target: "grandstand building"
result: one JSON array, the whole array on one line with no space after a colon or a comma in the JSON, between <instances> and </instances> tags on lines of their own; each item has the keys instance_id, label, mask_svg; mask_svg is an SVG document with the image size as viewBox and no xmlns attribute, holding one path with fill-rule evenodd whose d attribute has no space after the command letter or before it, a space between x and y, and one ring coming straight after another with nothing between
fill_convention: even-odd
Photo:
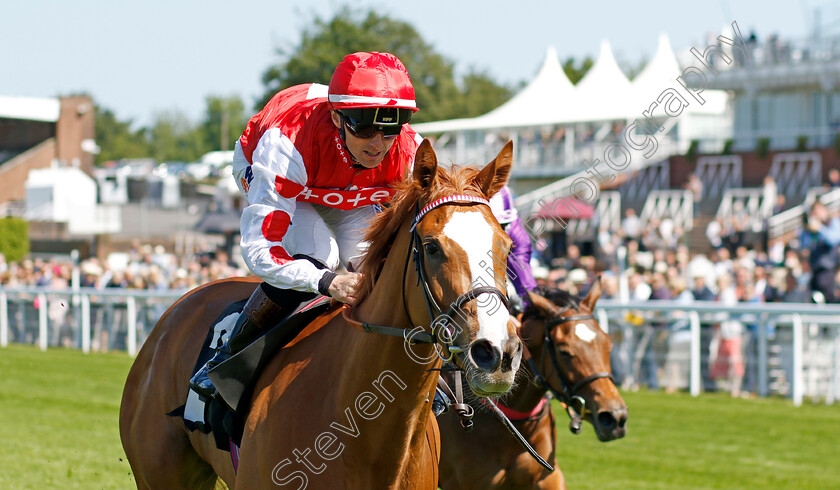
<instances>
[{"instance_id":1,"label":"grandstand building","mask_svg":"<svg viewBox=\"0 0 840 490\"><path fill-rule=\"evenodd\" d=\"M840 38L813 38L789 41L773 36L762 42L753 37L749 38L750 57L734 56L734 65L708 81L708 88L726 90L733 94L733 141L735 150L755 150L762 140L772 149L785 150L828 147L834 144L840 125Z\"/></svg>"},{"instance_id":2,"label":"grandstand building","mask_svg":"<svg viewBox=\"0 0 840 490\"><path fill-rule=\"evenodd\" d=\"M0 96L0 217L11 216L25 219L29 224L30 251L37 254L62 254L74 249L79 250L82 257L130 248L132 242L137 239L174 248L185 248L199 238L192 230L215 193L214 186L185 185L174 173L162 172L153 159L120 161L110 166L94 168L94 156L98 149L95 140L93 99L86 96L42 98ZM220 166L226 154L216 151L214 165Z\"/></svg>"},{"instance_id":3,"label":"grandstand building","mask_svg":"<svg viewBox=\"0 0 840 490\"><path fill-rule=\"evenodd\" d=\"M56 161L66 166L76 167L90 176L93 168L93 154L97 150L94 138L94 107L91 98L86 96L75 96L55 98L40 98L0 96L0 180L3 184L0 188L0 208L7 214L21 214L13 212L16 207L20 210L26 195L25 183L31 170L48 168Z\"/></svg>"},{"instance_id":4,"label":"grandstand building","mask_svg":"<svg viewBox=\"0 0 840 490\"><path fill-rule=\"evenodd\" d=\"M801 227L807 208L817 199L835 209L840 208L840 196L835 192L826 192L829 172L840 167L840 39L815 36L804 40L783 40L774 35L760 42L753 33L747 40L748 57L733 51L731 65L708 79L707 88L728 91L731 95L732 119L732 137L723 146L731 149L730 154L716 157L701 157L695 165L679 157L670 159L671 171L681 174L693 173L702 177L704 186L703 200L707 210L723 219L730 215L735 202L743 202L754 213L753 227L765 229L771 239L793 239ZM785 199L780 212L773 212L774 204L763 198L762 185L769 176Z\"/></svg>"},{"instance_id":5,"label":"grandstand building","mask_svg":"<svg viewBox=\"0 0 840 490\"><path fill-rule=\"evenodd\" d=\"M708 89L703 93L704 103L694 102L689 90L679 84L681 71L667 36L662 34L654 57L632 81L622 72L607 41L602 42L599 55L591 68L577 85L572 85L561 66L554 48L549 48L539 72L527 86L502 106L479 117L418 124L414 126L423 136L435 136L439 160L472 164L487 163L508 138L515 142L513 181L514 189L520 194L552 183L559 178L584 170L586 162L605 161L605 151L617 144L632 155L630 167L637 168L666 159L673 154L685 152L693 140L708 140L713 136L726 135L732 119L727 112L727 93ZM656 149L652 152L644 137L652 125L661 128L656 135ZM617 158L614 150L608 158Z\"/></svg>"},{"instance_id":6,"label":"grandstand building","mask_svg":"<svg viewBox=\"0 0 840 490\"><path fill-rule=\"evenodd\" d=\"M790 237L799 228L805 207L823 194L828 169L840 167L840 93L836 92L840 75L840 42L830 40L784 43L774 38L765 43L732 31L723 33L724 40L675 55L665 34L661 36L655 56L631 82L621 71L606 41L593 67L575 87L567 79L551 47L537 76L518 94L498 108L480 117L416 124L419 133L436 137L436 150L441 161L477 164L489 161L508 138L515 142L515 162L511 180L519 213L534 221L531 227L552 237L548 240L593 242L598 228L617 230L625 210L633 207L644 226L653 220L670 219L675 227L685 232L690 246L699 251L710 248L704 229L712 221L748 211L754 233L769 233L770 238ZM776 200L777 192L786 198L781 217ZM596 191L585 191L586 182L598 184ZM579 199L574 207L566 204L575 193Z\"/></svg>"}]
</instances>

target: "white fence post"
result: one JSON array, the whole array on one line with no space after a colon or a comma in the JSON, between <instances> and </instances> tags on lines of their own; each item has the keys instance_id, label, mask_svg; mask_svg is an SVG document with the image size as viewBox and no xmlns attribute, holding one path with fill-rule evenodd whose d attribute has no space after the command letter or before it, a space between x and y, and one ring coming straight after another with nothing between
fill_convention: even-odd
<instances>
[{"instance_id":1,"label":"white fence post","mask_svg":"<svg viewBox=\"0 0 840 490\"><path fill-rule=\"evenodd\" d=\"M135 356L137 348L137 339L136 316L137 312L136 307L136 299L132 296L128 296L126 299L126 305L127 309L126 313L127 319L127 351L130 356Z\"/></svg>"},{"instance_id":2,"label":"white fence post","mask_svg":"<svg viewBox=\"0 0 840 490\"><path fill-rule=\"evenodd\" d=\"M8 330L9 326L8 311L8 298L5 291L0 291L0 347L6 347L8 344Z\"/></svg>"},{"instance_id":3,"label":"white fence post","mask_svg":"<svg viewBox=\"0 0 840 490\"><path fill-rule=\"evenodd\" d=\"M689 383L690 394L693 396L699 396L702 384L701 379L701 343L700 320L698 312L693 310L689 312L690 326L690 360Z\"/></svg>"},{"instance_id":4,"label":"white fence post","mask_svg":"<svg viewBox=\"0 0 840 490\"><path fill-rule=\"evenodd\" d=\"M46 295L45 293L38 293L39 309L39 346L42 351L46 351L48 344L48 307Z\"/></svg>"},{"instance_id":5,"label":"white fence post","mask_svg":"<svg viewBox=\"0 0 840 490\"><path fill-rule=\"evenodd\" d=\"M826 399L826 404L833 404L840 395L840 328L835 327L834 332L832 372L829 391L829 395Z\"/></svg>"},{"instance_id":6,"label":"white fence post","mask_svg":"<svg viewBox=\"0 0 840 490\"><path fill-rule=\"evenodd\" d=\"M792 396L794 406L801 406L803 397L803 322L800 314L794 313L792 316L793 329L792 350L793 363Z\"/></svg>"},{"instance_id":7,"label":"white fence post","mask_svg":"<svg viewBox=\"0 0 840 490\"><path fill-rule=\"evenodd\" d=\"M90 311L90 296L84 293L81 297L81 339L82 351L89 354L91 346L91 334Z\"/></svg>"},{"instance_id":8,"label":"white fence post","mask_svg":"<svg viewBox=\"0 0 840 490\"><path fill-rule=\"evenodd\" d=\"M597 312L598 322L602 330L607 334L609 334L609 319L607 313L604 309L598 309Z\"/></svg>"},{"instance_id":9,"label":"white fence post","mask_svg":"<svg viewBox=\"0 0 840 490\"><path fill-rule=\"evenodd\" d=\"M768 343L767 334L768 320L766 315L762 315L759 325L757 343L758 381L758 395L763 397L768 394Z\"/></svg>"}]
</instances>

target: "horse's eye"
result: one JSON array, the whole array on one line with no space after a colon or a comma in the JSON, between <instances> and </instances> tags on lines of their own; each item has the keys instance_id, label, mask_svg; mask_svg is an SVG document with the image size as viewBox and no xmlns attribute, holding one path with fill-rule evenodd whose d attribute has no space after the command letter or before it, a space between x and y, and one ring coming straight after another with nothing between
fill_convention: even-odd
<instances>
[{"instance_id":1,"label":"horse's eye","mask_svg":"<svg viewBox=\"0 0 840 490\"><path fill-rule=\"evenodd\" d=\"M574 357L574 356L569 349L570 348L566 345L558 345L557 348L557 352L560 356L568 358Z\"/></svg>"},{"instance_id":2,"label":"horse's eye","mask_svg":"<svg viewBox=\"0 0 840 490\"><path fill-rule=\"evenodd\" d=\"M437 256L440 252L440 248L438 244L434 242L428 242L424 244L424 249L427 256Z\"/></svg>"}]
</instances>

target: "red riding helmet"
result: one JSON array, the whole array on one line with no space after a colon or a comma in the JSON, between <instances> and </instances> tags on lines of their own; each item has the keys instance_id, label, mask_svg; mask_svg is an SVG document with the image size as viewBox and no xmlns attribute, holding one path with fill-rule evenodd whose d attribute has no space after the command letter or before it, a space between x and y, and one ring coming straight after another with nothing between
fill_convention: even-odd
<instances>
[{"instance_id":1,"label":"red riding helmet","mask_svg":"<svg viewBox=\"0 0 840 490\"><path fill-rule=\"evenodd\" d=\"M357 52L346 56L337 66L329 84L328 99L334 109L357 109L375 107L390 107L409 110L413 112L418 111L415 99L415 93L408 73L402 62L394 54L374 52Z\"/></svg>"}]
</instances>

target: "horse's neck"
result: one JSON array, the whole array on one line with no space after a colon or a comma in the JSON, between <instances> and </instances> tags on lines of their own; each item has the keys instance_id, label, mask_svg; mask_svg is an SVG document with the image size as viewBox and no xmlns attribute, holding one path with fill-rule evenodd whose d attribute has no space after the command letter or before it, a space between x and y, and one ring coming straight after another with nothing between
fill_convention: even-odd
<instances>
[{"instance_id":1,"label":"horse's neck","mask_svg":"<svg viewBox=\"0 0 840 490\"><path fill-rule=\"evenodd\" d=\"M381 271L378 279L371 292L355 310L356 319L371 324L380 325L409 330L414 328L406 313L406 299L404 295L417 294L403 289L403 281L412 286L417 283L412 264L409 264L408 277L404 278L404 265L406 248L409 244L408 233L403 236L398 237ZM432 367L440 367L441 361L436 356L433 361L419 362L417 358L430 359L434 350L431 345L423 344L408 345L403 338L378 334L367 334L363 341L365 351L358 354L371 358L370 361L383 369L400 369L412 378L412 386L421 387L419 395L433 391L438 376L437 371L428 371ZM412 320L424 322L427 318L415 318Z\"/></svg>"},{"instance_id":2,"label":"horse's neck","mask_svg":"<svg viewBox=\"0 0 840 490\"><path fill-rule=\"evenodd\" d=\"M504 399L504 405L513 410L520 412L528 413L535 409L546 394L546 388L535 384L536 373L532 372L531 365L523 358L517 376L518 383ZM523 340L531 355L537 368L540 369L542 358L545 354L542 329L535 328L533 324L523 325ZM540 373L541 377L546 373Z\"/></svg>"},{"instance_id":3,"label":"horse's neck","mask_svg":"<svg viewBox=\"0 0 840 490\"><path fill-rule=\"evenodd\" d=\"M374 386L388 402L384 410L376 417L376 428L365 435L378 458L393 458L392 462L378 461L377 467L388 468L396 486L406 483L400 479L415 471L423 458L417 458L418 452L426 450L425 430L439 372L428 368L439 368L442 362L436 357L427 363L419 362L407 352L408 347L417 358L432 359L433 346L419 344L408 346L403 338L374 333L350 336L343 356L355 361L353 369L346 369L337 391L341 403L358 406L358 395L363 392L371 392L371 379L382 381ZM408 240L402 239L396 241L371 292L352 312L355 319L370 324L406 329L412 329L403 307L403 290L401 285L405 255ZM410 275L407 284L416 284L416 279Z\"/></svg>"}]
</instances>

